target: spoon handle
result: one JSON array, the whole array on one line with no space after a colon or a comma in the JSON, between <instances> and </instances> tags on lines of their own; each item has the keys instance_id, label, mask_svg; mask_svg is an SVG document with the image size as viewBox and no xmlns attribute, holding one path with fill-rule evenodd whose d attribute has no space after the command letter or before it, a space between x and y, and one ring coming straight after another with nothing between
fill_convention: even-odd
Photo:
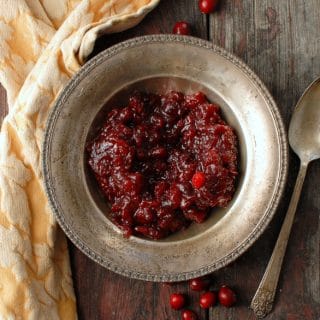
<instances>
[{"instance_id":1,"label":"spoon handle","mask_svg":"<svg viewBox=\"0 0 320 320\"><path fill-rule=\"evenodd\" d=\"M272 254L263 277L257 290L255 295L252 300L251 307L258 319L262 319L270 313L272 309L276 290L280 272L287 245L295 214L308 166L307 162L301 163L299 172L286 216Z\"/></svg>"}]
</instances>

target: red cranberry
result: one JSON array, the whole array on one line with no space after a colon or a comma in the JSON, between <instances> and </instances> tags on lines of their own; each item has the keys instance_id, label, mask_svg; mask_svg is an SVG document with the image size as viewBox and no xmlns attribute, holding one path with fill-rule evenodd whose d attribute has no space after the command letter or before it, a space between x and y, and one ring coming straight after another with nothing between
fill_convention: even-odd
<instances>
[{"instance_id":1,"label":"red cranberry","mask_svg":"<svg viewBox=\"0 0 320 320\"><path fill-rule=\"evenodd\" d=\"M188 23L184 21L179 21L181 22L177 22L174 26L173 31L174 34L183 35L190 35L191 33L190 27Z\"/></svg>"},{"instance_id":2,"label":"red cranberry","mask_svg":"<svg viewBox=\"0 0 320 320\"><path fill-rule=\"evenodd\" d=\"M179 207L180 205L181 199L182 197L180 189L178 188L176 184L173 184L170 189L170 194L169 198L171 202L172 207L175 209Z\"/></svg>"},{"instance_id":3,"label":"red cranberry","mask_svg":"<svg viewBox=\"0 0 320 320\"><path fill-rule=\"evenodd\" d=\"M132 181L130 180L132 179L126 179L123 183L123 187L126 192L130 192L133 189L134 185Z\"/></svg>"},{"instance_id":4,"label":"red cranberry","mask_svg":"<svg viewBox=\"0 0 320 320\"><path fill-rule=\"evenodd\" d=\"M199 277L201 278L196 278L189 281L190 288L195 291L202 291L206 289L210 284L210 280L209 279L204 277Z\"/></svg>"},{"instance_id":5,"label":"red cranberry","mask_svg":"<svg viewBox=\"0 0 320 320\"><path fill-rule=\"evenodd\" d=\"M204 222L207 216L207 212L205 211L197 210L193 208L191 208L184 211L184 214L186 218L197 223L201 223Z\"/></svg>"},{"instance_id":6,"label":"red cranberry","mask_svg":"<svg viewBox=\"0 0 320 320\"><path fill-rule=\"evenodd\" d=\"M167 150L163 147L157 147L151 150L150 151L150 156L156 158L165 158L167 155Z\"/></svg>"},{"instance_id":7,"label":"red cranberry","mask_svg":"<svg viewBox=\"0 0 320 320\"><path fill-rule=\"evenodd\" d=\"M203 93L199 92L194 94L186 95L180 92L171 91L164 95L136 92L132 94L127 107L111 110L98 134L87 146L89 164L101 190L112 207L112 221L124 231L125 236L136 235L156 239L160 239L189 226L190 222L201 223L206 219L212 207L225 207L231 199L235 190L235 183L237 172L237 138L232 128L228 126L221 117L219 107L209 102ZM201 168L198 173L196 168Z\"/></svg>"},{"instance_id":8,"label":"red cranberry","mask_svg":"<svg viewBox=\"0 0 320 320\"><path fill-rule=\"evenodd\" d=\"M197 316L193 311L189 310L184 310L182 313L182 320L197 320L198 318Z\"/></svg>"},{"instance_id":9,"label":"red cranberry","mask_svg":"<svg viewBox=\"0 0 320 320\"><path fill-rule=\"evenodd\" d=\"M157 128L161 128L160 129L164 127L165 123L163 118L159 116L155 115L154 115L150 117L150 120L153 125Z\"/></svg>"},{"instance_id":10,"label":"red cranberry","mask_svg":"<svg viewBox=\"0 0 320 320\"><path fill-rule=\"evenodd\" d=\"M133 222L132 215L131 217L131 212L129 210L125 209L124 208L121 212L122 220L123 224L127 226L131 226Z\"/></svg>"},{"instance_id":11,"label":"red cranberry","mask_svg":"<svg viewBox=\"0 0 320 320\"><path fill-rule=\"evenodd\" d=\"M194 188L199 189L204 186L206 178L204 173L202 172L197 172L193 175L192 179L192 183Z\"/></svg>"},{"instance_id":12,"label":"red cranberry","mask_svg":"<svg viewBox=\"0 0 320 320\"><path fill-rule=\"evenodd\" d=\"M198 101L198 103L205 103L206 99L206 97L204 93L202 92L198 92L194 94L194 99Z\"/></svg>"},{"instance_id":13,"label":"red cranberry","mask_svg":"<svg viewBox=\"0 0 320 320\"><path fill-rule=\"evenodd\" d=\"M165 182L161 181L162 182L158 182L155 186L154 191L156 197L159 198L165 193L167 186L167 184Z\"/></svg>"},{"instance_id":14,"label":"red cranberry","mask_svg":"<svg viewBox=\"0 0 320 320\"><path fill-rule=\"evenodd\" d=\"M184 307L185 303L185 296L183 294L175 293L170 295L170 304L173 309L178 310Z\"/></svg>"},{"instance_id":15,"label":"red cranberry","mask_svg":"<svg viewBox=\"0 0 320 320\"><path fill-rule=\"evenodd\" d=\"M202 13L208 14L213 12L217 6L218 2L218 0L199 0L199 8Z\"/></svg>"},{"instance_id":16,"label":"red cranberry","mask_svg":"<svg viewBox=\"0 0 320 320\"><path fill-rule=\"evenodd\" d=\"M127 107L125 108L123 108L119 113L118 117L120 121L125 122L130 121L132 119L133 115L132 111Z\"/></svg>"},{"instance_id":17,"label":"red cranberry","mask_svg":"<svg viewBox=\"0 0 320 320\"><path fill-rule=\"evenodd\" d=\"M155 217L153 212L151 208L146 207L144 208L140 208L134 213L134 217L136 221L140 224L145 225L151 224L153 221Z\"/></svg>"},{"instance_id":18,"label":"red cranberry","mask_svg":"<svg viewBox=\"0 0 320 320\"><path fill-rule=\"evenodd\" d=\"M220 304L226 307L230 307L236 303L236 296L233 290L226 286L222 286L219 290L218 297Z\"/></svg>"},{"instance_id":19,"label":"red cranberry","mask_svg":"<svg viewBox=\"0 0 320 320\"><path fill-rule=\"evenodd\" d=\"M203 293L200 297L200 306L205 309L212 307L214 305L215 305L217 299L216 294L216 293L210 291Z\"/></svg>"}]
</instances>

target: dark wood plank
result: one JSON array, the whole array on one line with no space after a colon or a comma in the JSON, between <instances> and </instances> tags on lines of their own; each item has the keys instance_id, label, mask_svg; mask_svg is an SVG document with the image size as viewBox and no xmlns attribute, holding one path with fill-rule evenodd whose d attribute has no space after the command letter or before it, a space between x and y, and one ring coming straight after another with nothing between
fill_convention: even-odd
<instances>
[{"instance_id":1,"label":"dark wood plank","mask_svg":"<svg viewBox=\"0 0 320 320\"><path fill-rule=\"evenodd\" d=\"M210 37L214 43L223 47L239 56L254 70L267 86L275 98L285 122L288 126L293 107L308 84L320 74L320 45L319 36L320 0L301 1L295 0L229 0L222 2L220 11L211 16ZM274 312L266 319L298 319L320 319L319 243L320 235L319 216L320 198L314 182L320 180L320 163L316 162L311 165L304 187L282 272ZM291 152L290 157L291 166L286 193L274 219L265 233L250 250L233 264L214 274L218 283L227 283L235 287L240 298L238 307L229 309L215 307L210 314L210 319L223 319L234 320L255 318L248 307L268 262L285 213L288 205L298 168L298 159Z\"/></svg>"},{"instance_id":2,"label":"dark wood plank","mask_svg":"<svg viewBox=\"0 0 320 320\"><path fill-rule=\"evenodd\" d=\"M0 83L0 126L3 120L8 111L7 101L6 96L6 92L3 86Z\"/></svg>"},{"instance_id":3,"label":"dark wood plank","mask_svg":"<svg viewBox=\"0 0 320 320\"><path fill-rule=\"evenodd\" d=\"M92 56L107 48L112 45L131 38L148 34L155 34L172 33L173 26L178 21L186 21L190 23L193 35L204 39L208 39L208 18L200 13L196 4L197 3L186 3L189 1L183 0L178 0L173 3L169 0L161 0L160 5L145 18L140 25L120 33L103 36L97 40Z\"/></svg>"},{"instance_id":4,"label":"dark wood plank","mask_svg":"<svg viewBox=\"0 0 320 320\"><path fill-rule=\"evenodd\" d=\"M211 16L210 36L214 42L241 57L260 76L276 99L286 124L288 125L293 106L309 82L320 74L320 46L318 35L320 16L320 0L311 0L302 2L297 0L227 0L223 0L220 11ZM130 280L114 274L95 264L70 244L70 250L75 289L78 301L79 319L149 319L179 319L179 313L171 311L167 302L170 293L176 291L188 292L186 284L170 286ZM320 177L320 164L315 162L311 166L306 180L280 281L274 313L268 319L282 320L319 319L320 315L319 244L320 240L319 216L320 200L315 184ZM237 307L230 309L215 307L210 314L210 319L255 319L248 307L251 299L257 287L273 248L290 197L298 167L297 158L291 153L291 167L286 193L275 218L265 233L250 250L234 263L214 274L215 287L224 282L234 287L238 293L239 301ZM196 4L186 0L171 1L162 0L161 5L137 27L125 33L103 37L98 42L95 53L119 41L141 34L170 32L175 20L187 20L193 24L195 35L206 39L206 18L198 13ZM0 121L7 112L6 95L4 90L0 85ZM191 293L191 304L194 305L198 299L198 294ZM200 312L201 319L207 319L207 313Z\"/></svg>"},{"instance_id":5,"label":"dark wood plank","mask_svg":"<svg viewBox=\"0 0 320 320\"><path fill-rule=\"evenodd\" d=\"M159 320L180 319L180 312L171 310L169 306L169 299L170 293L177 291L187 293L190 297L190 306L198 313L202 320L207 319L208 315L206 311L200 310L198 303L199 294L195 293L188 293L188 288L187 284L179 284L171 286L128 279L106 270L88 259L79 251L70 244L73 277L78 304L79 319L136 320ZM207 17L199 13L196 1L192 2L185 0L178 0L173 2L169 0L162 0L160 4L154 11L149 14L141 24L134 28L119 34L109 35L101 37L97 42L94 53L95 54L115 43L136 36L147 34L171 33L175 22L181 20L185 20L191 23L194 35L205 39L207 38Z\"/></svg>"}]
</instances>

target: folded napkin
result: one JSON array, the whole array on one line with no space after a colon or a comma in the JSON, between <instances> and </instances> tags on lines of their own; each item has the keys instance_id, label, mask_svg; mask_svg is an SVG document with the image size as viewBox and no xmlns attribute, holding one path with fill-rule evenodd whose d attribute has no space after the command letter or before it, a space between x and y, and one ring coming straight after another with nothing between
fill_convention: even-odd
<instances>
[{"instance_id":1,"label":"folded napkin","mask_svg":"<svg viewBox=\"0 0 320 320\"><path fill-rule=\"evenodd\" d=\"M41 167L41 149L47 115L62 88L74 73L78 70L92 50L97 37L102 34L118 32L134 26L152 9L158 4L159 0L0 0L0 81L7 91L9 113L3 122L0 137L0 319L73 319L77 318L66 240L56 223L51 211L44 191Z\"/></svg>"}]
</instances>

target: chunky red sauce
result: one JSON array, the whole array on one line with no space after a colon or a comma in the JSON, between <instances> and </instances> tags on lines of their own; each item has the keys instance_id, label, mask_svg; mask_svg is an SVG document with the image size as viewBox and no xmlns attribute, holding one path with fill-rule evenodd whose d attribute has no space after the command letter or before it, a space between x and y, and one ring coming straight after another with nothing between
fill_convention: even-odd
<instances>
[{"instance_id":1,"label":"chunky red sauce","mask_svg":"<svg viewBox=\"0 0 320 320\"><path fill-rule=\"evenodd\" d=\"M89 164L102 191L112 206L111 217L114 223L124 231L125 236L140 235L154 239L159 239L185 228L192 222L200 223L204 221L213 207L225 207L232 198L235 190L235 181L238 173L237 166L237 138L233 129L221 118L219 106L209 103L202 92L191 95L185 95L179 92L169 92L166 96L147 93L134 93L130 98L128 106L114 109L108 115L104 124L95 139L88 144Z\"/></svg>"}]
</instances>

